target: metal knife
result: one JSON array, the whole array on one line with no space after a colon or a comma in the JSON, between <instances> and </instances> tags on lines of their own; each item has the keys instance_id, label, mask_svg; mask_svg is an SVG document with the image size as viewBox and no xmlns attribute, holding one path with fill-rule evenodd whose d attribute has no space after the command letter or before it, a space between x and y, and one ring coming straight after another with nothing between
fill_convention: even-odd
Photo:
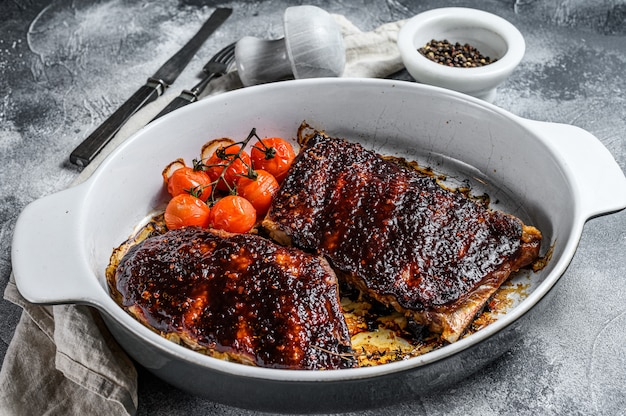
<instances>
[{"instance_id":1,"label":"metal knife","mask_svg":"<svg viewBox=\"0 0 626 416\"><path fill-rule=\"evenodd\" d=\"M172 84L189 62L203 43L232 13L232 8L217 8L195 35L180 50L158 69L156 73L117 110L83 141L70 155L70 161L79 166L87 166L94 158L115 135L126 121L141 108L154 100L163 93L168 86Z\"/></svg>"}]
</instances>

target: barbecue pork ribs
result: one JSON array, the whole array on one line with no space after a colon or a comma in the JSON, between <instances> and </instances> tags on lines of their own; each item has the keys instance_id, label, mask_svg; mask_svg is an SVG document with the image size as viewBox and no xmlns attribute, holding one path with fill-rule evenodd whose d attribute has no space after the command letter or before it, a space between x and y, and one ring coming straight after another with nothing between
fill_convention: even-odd
<instances>
[{"instance_id":1,"label":"barbecue pork ribs","mask_svg":"<svg viewBox=\"0 0 626 416\"><path fill-rule=\"evenodd\" d=\"M117 265L112 291L118 302L138 320L167 338L209 355L242 363L266 367L292 369L327 369L348 368L356 365L351 349L350 338L339 301L336 277L325 259L291 248L280 246L256 235L244 234L231 234L192 227L171 231L148 238L131 247Z\"/></svg>"},{"instance_id":2,"label":"barbecue pork ribs","mask_svg":"<svg viewBox=\"0 0 626 416\"><path fill-rule=\"evenodd\" d=\"M456 341L493 294L512 272L533 262L539 254L541 234L536 228L525 225L516 217L492 210L460 193L444 189L432 178L387 160L355 143L329 137L317 131L302 142L302 148L262 224L272 238L282 243L325 256L337 274L371 297L413 318L450 342Z\"/></svg>"}]
</instances>

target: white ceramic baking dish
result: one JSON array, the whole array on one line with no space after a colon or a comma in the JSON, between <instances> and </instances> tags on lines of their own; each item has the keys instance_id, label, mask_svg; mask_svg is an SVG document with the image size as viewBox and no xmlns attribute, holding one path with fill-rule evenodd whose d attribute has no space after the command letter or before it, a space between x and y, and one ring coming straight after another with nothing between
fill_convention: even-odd
<instances>
[{"instance_id":1,"label":"white ceramic baking dish","mask_svg":"<svg viewBox=\"0 0 626 416\"><path fill-rule=\"evenodd\" d=\"M12 248L12 261L18 289L29 302L46 304L75 303L95 306L102 314L115 337L134 359L173 385L190 392L236 406L286 411L323 411L379 405L462 379L500 355L523 335L527 313L540 313L543 301L565 271L576 249L587 218L626 208L626 178L607 149L590 133L572 126L526 120L472 97L438 88L400 81L363 79L312 79L269 84L223 94L186 107L147 126L114 151L85 183L41 199L27 206L17 221ZM510 212L543 230L544 248L553 247L552 259L542 271L516 277L529 281L529 295L491 325L460 341L419 357L376 367L329 371L293 371L251 367L207 357L167 341L134 320L109 297L104 274L112 249L122 243L148 214L163 206L166 197L160 173L167 163L181 156L190 162L198 153L201 145L212 138L228 136L241 141L254 126L260 135L293 138L302 120L330 135L357 141L379 152L407 157L449 175L452 180L470 183L476 193L488 192L495 208Z\"/></svg>"}]
</instances>

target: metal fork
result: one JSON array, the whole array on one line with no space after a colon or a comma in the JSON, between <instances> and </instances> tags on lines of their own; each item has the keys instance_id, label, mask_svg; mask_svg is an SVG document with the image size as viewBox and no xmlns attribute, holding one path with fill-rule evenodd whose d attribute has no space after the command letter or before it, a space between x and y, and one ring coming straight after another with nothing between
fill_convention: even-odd
<instances>
[{"instance_id":1,"label":"metal fork","mask_svg":"<svg viewBox=\"0 0 626 416\"><path fill-rule=\"evenodd\" d=\"M205 75L191 90L184 90L175 98L158 114L151 120L153 121L175 110L197 101L199 96L211 81L226 74L234 64L235 60L235 42L228 45L218 52L207 62L203 68Z\"/></svg>"}]
</instances>

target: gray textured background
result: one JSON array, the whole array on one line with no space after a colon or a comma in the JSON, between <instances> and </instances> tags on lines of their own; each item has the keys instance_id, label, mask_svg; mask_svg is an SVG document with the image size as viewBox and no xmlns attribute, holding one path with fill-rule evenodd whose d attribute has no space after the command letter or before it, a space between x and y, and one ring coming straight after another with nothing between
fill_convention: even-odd
<instances>
[{"instance_id":1,"label":"gray textured background","mask_svg":"<svg viewBox=\"0 0 626 416\"><path fill-rule=\"evenodd\" d=\"M10 246L15 220L23 207L35 199L67 187L80 171L68 162L69 153L188 38L216 5L231 6L236 10L222 30L212 36L175 85L192 86L203 60L224 45L246 34L274 38L282 35L282 10L295 3L286 0L221 3L197 0L132 2L120 0L80 1L13 0L0 2L0 202L0 287L3 291L10 274ZM580 246L546 313L533 317L532 328L521 344L490 366L461 383L426 396L410 398L394 406L359 413L364 415L397 414L497 415L626 414L626 212L593 219L586 225ZM626 166L626 0L466 1L317 1L308 1L333 13L342 13L363 30L370 30L382 23L402 19L435 7L461 5L491 11L515 23L527 40L527 53L519 69L500 89L495 104L526 118L572 124L594 133L612 153L623 170ZM247 415L255 413L220 405L182 393L140 369L140 415L198 414ZM0 300L0 358L4 355L22 310L8 302Z\"/></svg>"}]
</instances>

